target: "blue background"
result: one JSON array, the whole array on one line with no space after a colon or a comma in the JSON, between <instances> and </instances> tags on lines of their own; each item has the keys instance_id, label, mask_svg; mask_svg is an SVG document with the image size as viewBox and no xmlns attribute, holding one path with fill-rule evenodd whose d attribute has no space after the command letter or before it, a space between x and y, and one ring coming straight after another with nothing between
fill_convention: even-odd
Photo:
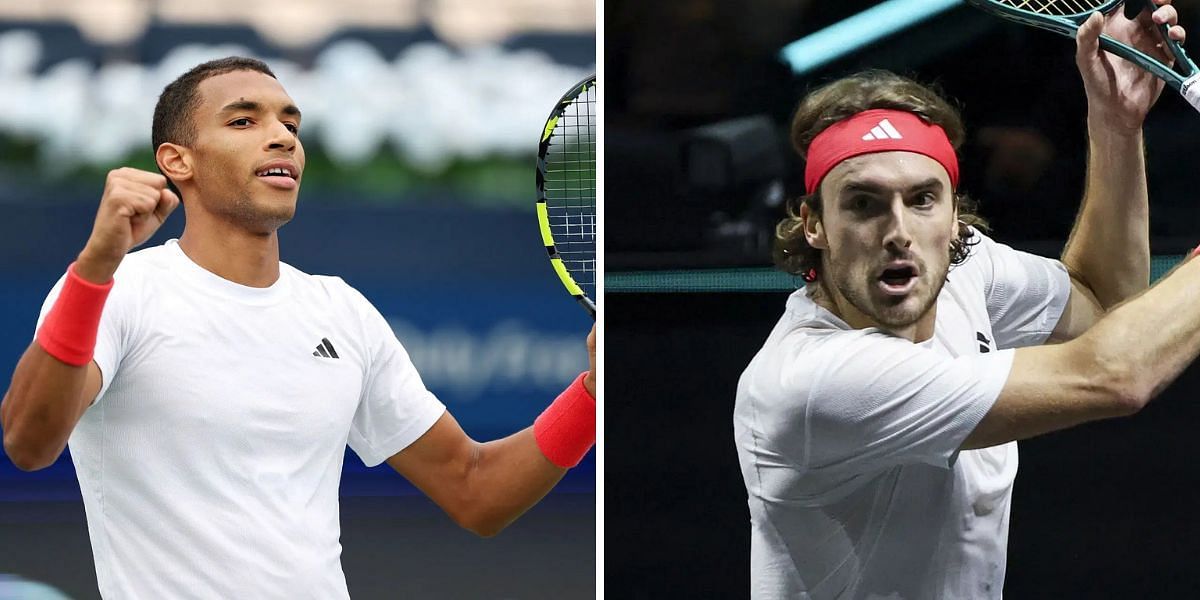
<instances>
[{"instance_id":1,"label":"blue background","mask_svg":"<svg viewBox=\"0 0 1200 600\"><path fill-rule=\"evenodd\" d=\"M282 260L309 273L338 275L363 292L400 332L413 338L407 346L428 387L436 393L472 437L483 442L524 429L587 364L584 340L592 321L562 289L545 258L532 209L476 209L450 194L414 205L370 205L334 195L307 196L303 191L296 218L280 231ZM40 190L5 190L0 215L0 356L0 369L10 373L31 339L44 295L87 241L102 185L93 188L76 190L73 197L43 197ZM21 473L7 461L0 461L0 500L77 499L79 491L69 457L65 454L52 468L33 473ZM368 470L352 452L348 452L342 486L343 496L414 494L415 489L386 466ZM595 492L594 452L556 488L556 492ZM181 209L148 244L179 236L184 222Z\"/></svg>"}]
</instances>

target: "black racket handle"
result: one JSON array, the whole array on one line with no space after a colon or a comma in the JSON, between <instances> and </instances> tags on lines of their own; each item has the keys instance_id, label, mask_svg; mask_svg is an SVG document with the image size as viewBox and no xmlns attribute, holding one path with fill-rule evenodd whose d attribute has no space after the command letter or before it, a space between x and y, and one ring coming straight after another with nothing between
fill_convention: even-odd
<instances>
[{"instance_id":1,"label":"black racket handle","mask_svg":"<svg viewBox=\"0 0 1200 600\"><path fill-rule=\"evenodd\" d=\"M1169 26L1165 24L1155 26L1159 29L1166 47L1173 57L1176 65L1185 64L1190 61L1185 51L1179 44L1171 42L1169 36ZM1142 11L1148 7L1150 11L1156 10L1159 6L1152 0L1127 0L1124 4L1124 8L1125 16L1129 19L1135 19Z\"/></svg>"},{"instance_id":2,"label":"black racket handle","mask_svg":"<svg viewBox=\"0 0 1200 600\"><path fill-rule=\"evenodd\" d=\"M1136 19L1139 14L1143 11L1147 4L1153 7L1153 3L1146 0L1126 0L1123 5L1125 17L1130 20Z\"/></svg>"}]
</instances>

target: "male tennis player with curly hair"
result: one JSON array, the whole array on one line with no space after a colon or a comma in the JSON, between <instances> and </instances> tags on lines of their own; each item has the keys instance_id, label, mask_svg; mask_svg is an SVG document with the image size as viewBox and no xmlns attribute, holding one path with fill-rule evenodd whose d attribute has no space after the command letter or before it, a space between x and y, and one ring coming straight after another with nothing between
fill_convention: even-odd
<instances>
[{"instance_id":1,"label":"male tennis player with curly hair","mask_svg":"<svg viewBox=\"0 0 1200 600\"><path fill-rule=\"evenodd\" d=\"M369 466L386 462L430 497L459 524L483 536L495 534L543 497L595 442L594 334L588 338L592 365L528 429L488 444L474 442L426 387L380 312L340 278L308 275L280 262L277 230L293 217L305 162L300 112L265 63L231 57L198 66L166 87L156 107L152 134L160 174L125 168L109 173L91 237L46 301L35 340L18 364L2 407L5 451L18 467L32 471L53 464L69 441L82 490L101 594L110 598L347 598L340 562L338 486L347 443ZM187 217L180 240L128 253L151 236L182 199Z\"/></svg>"},{"instance_id":2,"label":"male tennis player with curly hair","mask_svg":"<svg viewBox=\"0 0 1200 600\"><path fill-rule=\"evenodd\" d=\"M1106 21L1095 15L1078 33L1077 60L1088 93L1090 148L1087 194L1061 262L1019 252L985 237L959 188L956 149L964 135L957 111L933 90L888 72L867 72L834 82L804 98L793 121L792 140L806 162L806 193L777 227L777 263L811 282L789 298L785 313L739 380L734 418L735 436L751 514L751 596L757 599L834 598L1000 598L1003 591L1010 498L1017 465L1016 440L1139 410L1200 352L1200 262L1191 261L1149 292L1148 201L1140 125L1164 86L1143 71L1099 51L1100 30L1152 53L1158 36L1147 13L1133 22L1118 14ZM1172 24L1171 37L1184 38L1169 0L1161 0L1152 20Z\"/></svg>"}]
</instances>

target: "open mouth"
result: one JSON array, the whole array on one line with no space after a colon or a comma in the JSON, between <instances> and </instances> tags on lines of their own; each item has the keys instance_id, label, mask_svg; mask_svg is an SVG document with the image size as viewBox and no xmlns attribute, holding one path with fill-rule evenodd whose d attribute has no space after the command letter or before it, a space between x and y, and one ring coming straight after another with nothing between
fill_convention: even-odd
<instances>
[{"instance_id":1,"label":"open mouth","mask_svg":"<svg viewBox=\"0 0 1200 600\"><path fill-rule=\"evenodd\" d=\"M911 292L917 281L917 271L915 267L907 265L885 269L879 277L879 283L884 292L890 295L903 295Z\"/></svg>"},{"instance_id":2,"label":"open mouth","mask_svg":"<svg viewBox=\"0 0 1200 600\"><path fill-rule=\"evenodd\" d=\"M254 174L260 179L271 186L283 189L292 189L296 188L298 175L297 170L289 165L270 165L259 170Z\"/></svg>"}]
</instances>

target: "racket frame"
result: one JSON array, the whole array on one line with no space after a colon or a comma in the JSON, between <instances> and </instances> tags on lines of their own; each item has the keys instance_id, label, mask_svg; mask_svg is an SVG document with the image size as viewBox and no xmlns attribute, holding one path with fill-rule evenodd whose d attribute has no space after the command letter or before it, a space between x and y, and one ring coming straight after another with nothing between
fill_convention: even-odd
<instances>
[{"instance_id":1,"label":"racket frame","mask_svg":"<svg viewBox=\"0 0 1200 600\"><path fill-rule=\"evenodd\" d=\"M1141 51L1120 42L1102 33L1099 42L1102 48L1112 54L1133 62L1162 80L1169 86L1181 94L1200 111L1200 91L1191 88L1200 77L1200 70L1178 43L1168 37L1166 26L1162 24L1159 28L1167 47L1175 58L1176 66L1187 70L1187 74L1181 74L1176 70L1163 64ZM1075 39L1078 27L1089 18L1091 12L1102 12L1105 16L1123 4L1122 0L1111 0L1086 13L1067 16L1032 13L992 0L966 0L967 3L999 17L1037 28L1054 32ZM1158 7L1149 0L1144 0L1152 9Z\"/></svg>"},{"instance_id":2,"label":"racket frame","mask_svg":"<svg viewBox=\"0 0 1200 600\"><path fill-rule=\"evenodd\" d=\"M549 151L553 131L566 110L578 97L596 86L596 75L592 74L575 84L555 105L546 121L539 144L536 174L537 197L536 208L538 221L542 239L553 268L566 289L595 320L596 306L594 299L588 297L564 263L555 241L550 221L545 188L547 179L547 169L546 158ZM594 280L598 281L600 274L593 272ZM593 128L592 138L594 144L596 135Z\"/></svg>"}]
</instances>

